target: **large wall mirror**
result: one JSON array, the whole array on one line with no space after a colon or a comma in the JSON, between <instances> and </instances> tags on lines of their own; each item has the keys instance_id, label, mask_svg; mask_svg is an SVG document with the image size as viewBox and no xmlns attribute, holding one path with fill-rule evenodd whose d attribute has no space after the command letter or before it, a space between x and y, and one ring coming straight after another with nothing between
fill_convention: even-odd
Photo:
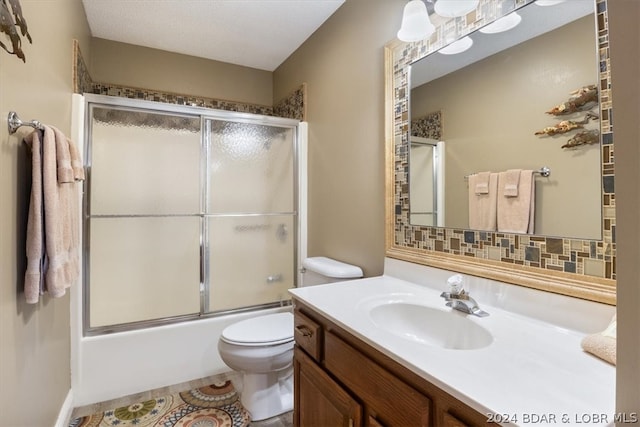
<instances>
[{"instance_id":1,"label":"large wall mirror","mask_svg":"<svg viewBox=\"0 0 640 427\"><path fill-rule=\"evenodd\" d=\"M422 42L404 44L394 41L387 46L387 255L412 261L607 303L615 303L615 201L613 185L613 147L608 56L608 32L605 0L571 0L556 2L523 0L480 1L477 10L463 17L446 19L431 14L437 32ZM478 222L478 206L474 200L478 177L492 171L492 185L517 169L532 170L529 229L515 232L498 225ZM506 31L493 32L494 20L517 13L520 24ZM471 48L456 54L446 53L461 39L472 40ZM497 206L503 203L499 190Z\"/></svg>"}]
</instances>

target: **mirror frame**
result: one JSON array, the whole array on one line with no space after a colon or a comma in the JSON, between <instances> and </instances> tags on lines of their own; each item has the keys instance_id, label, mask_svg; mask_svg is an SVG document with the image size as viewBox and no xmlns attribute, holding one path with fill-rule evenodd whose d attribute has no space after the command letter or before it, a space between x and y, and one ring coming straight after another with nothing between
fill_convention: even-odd
<instances>
[{"instance_id":1,"label":"mirror frame","mask_svg":"<svg viewBox=\"0 0 640 427\"><path fill-rule=\"evenodd\" d=\"M396 39L385 46L385 183L385 252L388 257L584 299L611 304L616 304L616 270L614 164L613 129L610 120L612 112L607 5L607 0L594 0L598 50L601 141L602 227L601 240L593 240L481 231L455 228L426 227L410 224L408 171L409 141L409 65L446 45L443 41L447 32L458 30L457 38L463 37L513 11L536 0L505 0L501 2L481 0L477 10L464 17L453 18L437 28L430 38L414 43L403 43Z\"/></svg>"}]
</instances>

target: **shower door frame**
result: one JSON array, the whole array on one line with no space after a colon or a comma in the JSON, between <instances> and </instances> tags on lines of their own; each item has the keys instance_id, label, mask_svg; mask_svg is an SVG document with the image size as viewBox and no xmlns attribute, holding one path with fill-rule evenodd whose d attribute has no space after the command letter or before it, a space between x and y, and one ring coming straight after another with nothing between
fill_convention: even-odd
<instances>
[{"instance_id":1,"label":"shower door frame","mask_svg":"<svg viewBox=\"0 0 640 427\"><path fill-rule=\"evenodd\" d=\"M83 336L95 336L141 329L201 319L291 305L291 299L268 303L213 312L209 311L209 294L210 290L208 218L215 217L248 216L263 217L277 215L291 215L293 219L293 263L294 281L293 286L297 287L301 280L300 266L301 258L305 256L306 228L306 195L301 194L302 189L306 187L306 180L301 172L306 170L306 152L300 132L301 124L300 120L223 110L93 94L84 94L84 152L86 175L83 190L82 213L82 325ZM166 218L175 216L184 217L192 216L200 218L199 282L200 312L110 325L90 327L90 218L120 217L124 218L143 217L153 217ZM200 119L200 204L199 213L191 215L173 214L90 215L92 127L92 112L95 107L179 116ZM258 125L288 128L293 129L293 144L292 148L293 164L293 211L289 212L213 214L207 213L210 190L210 170L211 120L217 120Z\"/></svg>"}]
</instances>

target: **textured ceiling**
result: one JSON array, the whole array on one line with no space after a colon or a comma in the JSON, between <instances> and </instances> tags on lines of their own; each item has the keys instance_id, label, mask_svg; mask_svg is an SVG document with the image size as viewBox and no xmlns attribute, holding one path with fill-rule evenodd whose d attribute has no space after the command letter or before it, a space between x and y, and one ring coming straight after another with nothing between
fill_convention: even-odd
<instances>
[{"instance_id":1,"label":"textured ceiling","mask_svg":"<svg viewBox=\"0 0 640 427\"><path fill-rule=\"evenodd\" d=\"M269 71L273 71L342 5L345 0L82 0L92 36L100 38L220 61Z\"/></svg>"}]
</instances>

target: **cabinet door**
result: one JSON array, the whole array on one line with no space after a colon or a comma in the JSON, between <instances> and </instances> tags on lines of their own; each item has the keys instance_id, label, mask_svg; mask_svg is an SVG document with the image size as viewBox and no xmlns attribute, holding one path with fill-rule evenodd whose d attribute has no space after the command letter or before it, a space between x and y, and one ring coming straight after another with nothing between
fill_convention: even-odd
<instances>
[{"instance_id":1,"label":"cabinet door","mask_svg":"<svg viewBox=\"0 0 640 427\"><path fill-rule=\"evenodd\" d=\"M294 425L298 427L325 427L329 426L356 427L362 426L362 406L336 383L305 354L300 349L296 347L294 359L295 400L294 405Z\"/></svg>"},{"instance_id":2,"label":"cabinet door","mask_svg":"<svg viewBox=\"0 0 640 427\"><path fill-rule=\"evenodd\" d=\"M443 413L443 427L468 427L468 425L464 423L460 420L452 415L448 413Z\"/></svg>"},{"instance_id":3,"label":"cabinet door","mask_svg":"<svg viewBox=\"0 0 640 427\"><path fill-rule=\"evenodd\" d=\"M324 366L364 403L368 413L375 414L375 418L378 423L390 427L426 427L430 426L431 400L364 355L330 331L324 334L325 352Z\"/></svg>"}]
</instances>

